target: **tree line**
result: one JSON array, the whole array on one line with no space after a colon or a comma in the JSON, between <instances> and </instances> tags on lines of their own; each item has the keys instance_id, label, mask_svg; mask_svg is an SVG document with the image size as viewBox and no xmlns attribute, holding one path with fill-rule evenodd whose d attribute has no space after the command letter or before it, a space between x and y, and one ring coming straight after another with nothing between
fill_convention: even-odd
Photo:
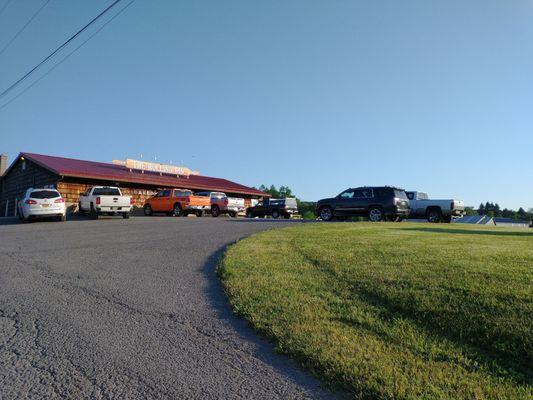
<instances>
[{"instance_id":1,"label":"tree line","mask_svg":"<svg viewBox=\"0 0 533 400\"><path fill-rule=\"evenodd\" d=\"M531 208L527 211L521 207L517 210L514 210L506 208L501 208L498 203L487 202L480 204L477 210L470 208L469 215L486 215L492 217L497 217L510 218L518 220L522 220L533 221L533 208Z\"/></svg>"}]
</instances>

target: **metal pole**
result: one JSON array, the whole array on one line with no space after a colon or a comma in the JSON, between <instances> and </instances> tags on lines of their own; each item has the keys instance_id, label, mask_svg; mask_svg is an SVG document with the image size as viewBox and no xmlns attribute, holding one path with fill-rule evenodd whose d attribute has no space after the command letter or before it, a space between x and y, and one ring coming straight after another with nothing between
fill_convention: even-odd
<instances>
[{"instance_id":1,"label":"metal pole","mask_svg":"<svg viewBox=\"0 0 533 400\"><path fill-rule=\"evenodd\" d=\"M6 218L8 215L8 211L9 199L6 200L5 216Z\"/></svg>"},{"instance_id":2,"label":"metal pole","mask_svg":"<svg viewBox=\"0 0 533 400\"><path fill-rule=\"evenodd\" d=\"M18 206L17 208L18 199L15 199L15 208L14 213L15 217L17 216L18 212Z\"/></svg>"}]
</instances>

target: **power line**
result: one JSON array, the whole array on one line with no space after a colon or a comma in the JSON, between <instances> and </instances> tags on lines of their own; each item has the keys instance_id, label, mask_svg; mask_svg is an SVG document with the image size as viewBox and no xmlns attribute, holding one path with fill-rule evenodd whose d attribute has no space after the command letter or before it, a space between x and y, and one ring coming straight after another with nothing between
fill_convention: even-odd
<instances>
[{"instance_id":1,"label":"power line","mask_svg":"<svg viewBox=\"0 0 533 400\"><path fill-rule=\"evenodd\" d=\"M0 15L1 15L11 2L13 0L7 0L3 7L0 10Z\"/></svg>"},{"instance_id":2,"label":"power line","mask_svg":"<svg viewBox=\"0 0 533 400\"><path fill-rule=\"evenodd\" d=\"M129 7L135 0L131 0L127 5L111 18L107 21L97 30L77 47L69 53L60 61L51 68L44 74L32 83L10 100L4 104L0 106L0 110L1 110L10 104L43 79L65 61L73 54L77 51L82 47L102 30L110 23Z\"/></svg>"},{"instance_id":3,"label":"power line","mask_svg":"<svg viewBox=\"0 0 533 400\"><path fill-rule=\"evenodd\" d=\"M94 18L77 32L62 44L50 54L39 63L1 93L0 94L0 100L6 94L19 84L26 79L35 71L42 65L45 63L62 49L66 46L84 31L91 25L122 0L115 0L115 1Z\"/></svg>"},{"instance_id":4,"label":"power line","mask_svg":"<svg viewBox=\"0 0 533 400\"><path fill-rule=\"evenodd\" d=\"M11 39L0 51L0 55L2 55L6 49L10 47L10 46L17 38L26 28L36 17L45 7L50 1L51 0L46 0L44 4L36 11L26 23Z\"/></svg>"}]
</instances>

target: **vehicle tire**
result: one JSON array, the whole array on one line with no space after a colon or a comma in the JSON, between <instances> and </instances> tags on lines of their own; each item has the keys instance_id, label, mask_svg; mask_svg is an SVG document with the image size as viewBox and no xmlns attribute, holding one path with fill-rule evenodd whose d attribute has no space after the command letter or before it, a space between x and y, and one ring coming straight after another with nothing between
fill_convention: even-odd
<instances>
[{"instance_id":1,"label":"vehicle tire","mask_svg":"<svg viewBox=\"0 0 533 400\"><path fill-rule=\"evenodd\" d=\"M332 220L334 216L333 215L333 210L328 206L324 206L326 207L322 207L319 211L319 215L320 219L327 222Z\"/></svg>"},{"instance_id":2,"label":"vehicle tire","mask_svg":"<svg viewBox=\"0 0 533 400\"><path fill-rule=\"evenodd\" d=\"M273 210L271 214L272 218L277 219L279 218L280 214L278 210Z\"/></svg>"},{"instance_id":3,"label":"vehicle tire","mask_svg":"<svg viewBox=\"0 0 533 400\"><path fill-rule=\"evenodd\" d=\"M93 204L91 202L90 211L90 215L92 219L98 219L98 213L94 208Z\"/></svg>"},{"instance_id":4,"label":"vehicle tire","mask_svg":"<svg viewBox=\"0 0 533 400\"><path fill-rule=\"evenodd\" d=\"M368 215L368 219L372 222L379 222L383 220L384 219L384 215L383 210L379 207L373 207L369 210Z\"/></svg>"},{"instance_id":5,"label":"vehicle tire","mask_svg":"<svg viewBox=\"0 0 533 400\"><path fill-rule=\"evenodd\" d=\"M237 216L237 212L231 211L233 212L229 212L229 216L232 218L236 218Z\"/></svg>"},{"instance_id":6,"label":"vehicle tire","mask_svg":"<svg viewBox=\"0 0 533 400\"><path fill-rule=\"evenodd\" d=\"M80 216L85 214L86 213L82 210L81 206L81 202L79 202L78 205L78 213Z\"/></svg>"},{"instance_id":7,"label":"vehicle tire","mask_svg":"<svg viewBox=\"0 0 533 400\"><path fill-rule=\"evenodd\" d=\"M444 218L443 216L443 221L446 223L451 223L452 221L452 216L445 216Z\"/></svg>"},{"instance_id":8,"label":"vehicle tire","mask_svg":"<svg viewBox=\"0 0 533 400\"><path fill-rule=\"evenodd\" d=\"M439 223L442 219L442 213L440 209L434 208L427 211L427 218L428 222L433 223Z\"/></svg>"},{"instance_id":9,"label":"vehicle tire","mask_svg":"<svg viewBox=\"0 0 533 400\"><path fill-rule=\"evenodd\" d=\"M182 216L183 212L180 204L179 203L175 203L177 204L174 204L172 213L170 214L175 217Z\"/></svg>"},{"instance_id":10,"label":"vehicle tire","mask_svg":"<svg viewBox=\"0 0 533 400\"><path fill-rule=\"evenodd\" d=\"M151 216L153 213L152 207L148 204L147 204L143 207L144 215L147 216Z\"/></svg>"},{"instance_id":11,"label":"vehicle tire","mask_svg":"<svg viewBox=\"0 0 533 400\"><path fill-rule=\"evenodd\" d=\"M197 217L200 218L204 216L204 211L197 211L196 214Z\"/></svg>"},{"instance_id":12,"label":"vehicle tire","mask_svg":"<svg viewBox=\"0 0 533 400\"><path fill-rule=\"evenodd\" d=\"M124 219L129 219L130 217L130 213L128 212L124 212L126 213L122 213L123 220Z\"/></svg>"},{"instance_id":13,"label":"vehicle tire","mask_svg":"<svg viewBox=\"0 0 533 400\"><path fill-rule=\"evenodd\" d=\"M212 217L218 217L220 214L220 210L218 206L217 205L213 205L211 209L211 213Z\"/></svg>"},{"instance_id":14,"label":"vehicle tire","mask_svg":"<svg viewBox=\"0 0 533 400\"><path fill-rule=\"evenodd\" d=\"M64 222L66 221L66 215L63 215L59 217L59 221Z\"/></svg>"},{"instance_id":15,"label":"vehicle tire","mask_svg":"<svg viewBox=\"0 0 533 400\"><path fill-rule=\"evenodd\" d=\"M247 210L246 213L246 218L253 218L253 215L251 210Z\"/></svg>"}]
</instances>

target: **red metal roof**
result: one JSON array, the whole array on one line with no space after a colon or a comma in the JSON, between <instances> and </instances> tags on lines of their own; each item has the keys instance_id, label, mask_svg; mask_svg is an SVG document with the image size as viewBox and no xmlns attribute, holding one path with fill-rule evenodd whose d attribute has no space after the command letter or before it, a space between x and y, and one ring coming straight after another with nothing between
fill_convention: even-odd
<instances>
[{"instance_id":1,"label":"red metal roof","mask_svg":"<svg viewBox=\"0 0 533 400\"><path fill-rule=\"evenodd\" d=\"M124 166L112 164L36 154L23 152L19 155L59 175L69 177L88 178L93 179L153 185L160 187L172 187L202 190L208 190L268 197L269 195L260 191L225 179L195 175L191 175L187 178L154 172L131 170Z\"/></svg>"}]
</instances>

